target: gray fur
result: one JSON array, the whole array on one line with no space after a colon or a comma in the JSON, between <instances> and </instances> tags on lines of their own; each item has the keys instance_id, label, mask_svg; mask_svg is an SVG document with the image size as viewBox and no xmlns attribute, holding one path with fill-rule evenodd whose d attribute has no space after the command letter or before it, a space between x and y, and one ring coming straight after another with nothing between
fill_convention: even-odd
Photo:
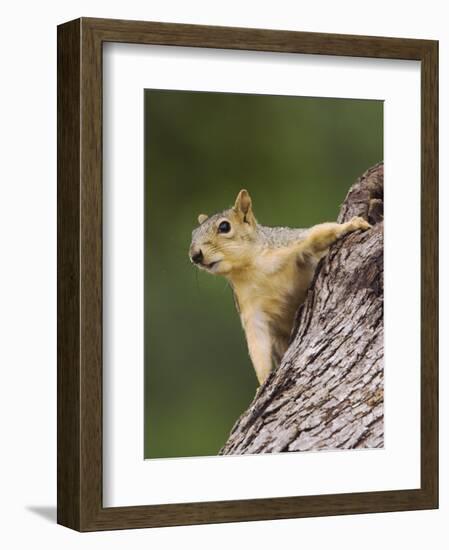
<instances>
[{"instance_id":1,"label":"gray fur","mask_svg":"<svg viewBox=\"0 0 449 550\"><path fill-rule=\"evenodd\" d=\"M276 248L285 246L292 242L296 242L304 239L309 229L282 227L270 227L257 224L257 232L260 239L263 243L268 243L269 248L270 247Z\"/></svg>"}]
</instances>

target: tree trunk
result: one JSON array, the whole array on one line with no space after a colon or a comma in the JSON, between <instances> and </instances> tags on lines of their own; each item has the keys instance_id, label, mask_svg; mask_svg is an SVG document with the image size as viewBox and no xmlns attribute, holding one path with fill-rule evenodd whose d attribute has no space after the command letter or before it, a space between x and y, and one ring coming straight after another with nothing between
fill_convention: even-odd
<instances>
[{"instance_id":1,"label":"tree trunk","mask_svg":"<svg viewBox=\"0 0 449 550\"><path fill-rule=\"evenodd\" d=\"M238 420L220 454L250 454L295 451L366 448L383 447L383 184L383 164L378 164L366 172L350 189L340 211L338 222L348 221L354 216L362 216L372 224L373 228L363 233L357 232L349 235L333 245L328 254L320 263L304 304L299 309L289 348L279 366L260 389L250 407Z\"/></svg>"}]
</instances>

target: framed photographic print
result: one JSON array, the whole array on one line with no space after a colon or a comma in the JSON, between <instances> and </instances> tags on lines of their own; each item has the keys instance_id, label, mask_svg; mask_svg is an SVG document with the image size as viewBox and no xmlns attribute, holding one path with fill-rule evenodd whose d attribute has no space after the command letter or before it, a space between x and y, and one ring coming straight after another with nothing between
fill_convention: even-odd
<instances>
[{"instance_id":1,"label":"framed photographic print","mask_svg":"<svg viewBox=\"0 0 449 550\"><path fill-rule=\"evenodd\" d=\"M437 250L438 112L438 43L434 41L83 18L58 26L58 523L82 531L287 518L437 508L438 504Z\"/></svg>"}]
</instances>

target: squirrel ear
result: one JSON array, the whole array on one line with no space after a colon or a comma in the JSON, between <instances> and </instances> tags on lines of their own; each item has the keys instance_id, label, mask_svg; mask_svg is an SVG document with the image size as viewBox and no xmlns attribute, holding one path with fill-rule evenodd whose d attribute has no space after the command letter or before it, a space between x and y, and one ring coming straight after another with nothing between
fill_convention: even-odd
<instances>
[{"instance_id":1,"label":"squirrel ear","mask_svg":"<svg viewBox=\"0 0 449 550\"><path fill-rule=\"evenodd\" d=\"M198 219L198 223L201 224L208 219L208 215L204 214L199 214Z\"/></svg>"},{"instance_id":2,"label":"squirrel ear","mask_svg":"<svg viewBox=\"0 0 449 550\"><path fill-rule=\"evenodd\" d=\"M251 209L252 205L251 198L247 190L243 189L238 193L235 203L234 208L237 212L241 212L245 215L249 213Z\"/></svg>"}]
</instances>

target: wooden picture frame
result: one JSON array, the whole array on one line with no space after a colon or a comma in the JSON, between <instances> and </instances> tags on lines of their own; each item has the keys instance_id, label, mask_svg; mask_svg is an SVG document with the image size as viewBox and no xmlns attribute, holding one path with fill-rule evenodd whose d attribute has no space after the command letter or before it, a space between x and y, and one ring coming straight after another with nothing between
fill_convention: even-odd
<instances>
[{"instance_id":1,"label":"wooden picture frame","mask_svg":"<svg viewBox=\"0 0 449 550\"><path fill-rule=\"evenodd\" d=\"M58 514L58 523L80 531L150 527L410 510L429 509L438 507L438 323L437 319L438 289L437 273L438 227L437 203L438 157L438 42L426 40L356 36L99 19L82 18L58 26ZM421 61L421 149L422 153L421 194L422 221L421 314L421 489L192 503L104 508L102 500L102 46L104 42L119 42L211 48L411 60Z\"/></svg>"}]
</instances>

